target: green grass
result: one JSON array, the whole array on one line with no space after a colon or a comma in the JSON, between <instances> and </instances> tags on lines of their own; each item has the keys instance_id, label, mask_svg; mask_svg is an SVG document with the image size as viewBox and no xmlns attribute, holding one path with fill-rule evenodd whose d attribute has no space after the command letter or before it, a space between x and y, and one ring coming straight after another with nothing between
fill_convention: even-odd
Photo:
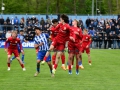
<instances>
[{"instance_id":1,"label":"green grass","mask_svg":"<svg viewBox=\"0 0 120 90\"><path fill-rule=\"evenodd\" d=\"M75 73L75 66L74 66L72 75L68 75L68 71L64 71L60 68L61 66L61 62L60 62L54 78L53 79L50 75L49 69L47 65L41 66L41 73L36 77L33 76L36 71L36 57L35 50L33 49L25 49L25 66L27 70L24 73L22 70L17 60L14 60L11 65L11 70L9 71L7 71L6 56L7 56L3 49L0 49L0 90L44 90L42 89L47 90L119 90L120 88L120 50L98 50L92 49L91 52L92 62L92 66L90 66L88 65L87 56L86 54L83 54L83 64L85 68L84 70L80 70L80 74L77 76ZM66 61L68 56L66 52Z\"/></svg>"}]
</instances>

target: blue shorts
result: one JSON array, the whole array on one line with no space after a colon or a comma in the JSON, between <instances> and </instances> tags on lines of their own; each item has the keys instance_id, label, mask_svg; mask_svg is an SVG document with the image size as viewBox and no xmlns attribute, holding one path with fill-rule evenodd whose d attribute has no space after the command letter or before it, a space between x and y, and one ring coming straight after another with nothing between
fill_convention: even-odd
<instances>
[{"instance_id":1,"label":"blue shorts","mask_svg":"<svg viewBox=\"0 0 120 90\"><path fill-rule=\"evenodd\" d=\"M18 47L18 52L21 53L20 47ZM23 48L23 47L22 46L22 48Z\"/></svg>"},{"instance_id":2,"label":"blue shorts","mask_svg":"<svg viewBox=\"0 0 120 90\"><path fill-rule=\"evenodd\" d=\"M39 51L37 56L37 60L43 61L44 56L45 56L47 51ZM49 55L46 61L46 62L50 62L51 60L51 56Z\"/></svg>"}]
</instances>

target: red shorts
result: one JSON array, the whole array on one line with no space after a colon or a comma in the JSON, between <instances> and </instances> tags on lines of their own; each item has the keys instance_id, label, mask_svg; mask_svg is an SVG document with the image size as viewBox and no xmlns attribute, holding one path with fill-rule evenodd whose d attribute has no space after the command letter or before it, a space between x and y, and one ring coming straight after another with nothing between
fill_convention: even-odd
<instances>
[{"instance_id":1,"label":"red shorts","mask_svg":"<svg viewBox=\"0 0 120 90\"><path fill-rule=\"evenodd\" d=\"M81 48L81 52L84 53L85 50L87 54L90 54L90 48L86 48L86 46L82 46Z\"/></svg>"},{"instance_id":2,"label":"red shorts","mask_svg":"<svg viewBox=\"0 0 120 90\"><path fill-rule=\"evenodd\" d=\"M19 54L18 49L8 49L8 55L12 55L12 53L13 53L15 57L19 57Z\"/></svg>"},{"instance_id":3,"label":"red shorts","mask_svg":"<svg viewBox=\"0 0 120 90\"><path fill-rule=\"evenodd\" d=\"M64 51L65 47L65 43L59 43L55 38L52 43L52 44L55 48L57 51Z\"/></svg>"},{"instance_id":4,"label":"red shorts","mask_svg":"<svg viewBox=\"0 0 120 90\"><path fill-rule=\"evenodd\" d=\"M68 53L79 54L79 53L81 49L81 47L80 43L78 43L68 42Z\"/></svg>"}]
</instances>

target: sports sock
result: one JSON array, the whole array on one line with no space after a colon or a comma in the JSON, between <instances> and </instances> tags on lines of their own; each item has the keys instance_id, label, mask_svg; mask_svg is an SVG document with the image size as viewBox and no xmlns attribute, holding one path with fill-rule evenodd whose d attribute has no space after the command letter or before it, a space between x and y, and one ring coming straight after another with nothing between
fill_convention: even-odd
<instances>
[{"instance_id":1,"label":"sports sock","mask_svg":"<svg viewBox=\"0 0 120 90\"><path fill-rule=\"evenodd\" d=\"M59 64L55 64L54 67L54 69L56 69L58 65Z\"/></svg>"},{"instance_id":2,"label":"sports sock","mask_svg":"<svg viewBox=\"0 0 120 90\"><path fill-rule=\"evenodd\" d=\"M24 64L21 64L21 67L24 68Z\"/></svg>"},{"instance_id":3,"label":"sports sock","mask_svg":"<svg viewBox=\"0 0 120 90\"><path fill-rule=\"evenodd\" d=\"M62 64L65 64L65 55L61 55Z\"/></svg>"},{"instance_id":4,"label":"sports sock","mask_svg":"<svg viewBox=\"0 0 120 90\"><path fill-rule=\"evenodd\" d=\"M10 59L13 60L17 57L14 56Z\"/></svg>"},{"instance_id":5,"label":"sports sock","mask_svg":"<svg viewBox=\"0 0 120 90\"><path fill-rule=\"evenodd\" d=\"M51 63L49 64L48 64L50 71L51 75L52 73L52 67Z\"/></svg>"},{"instance_id":6,"label":"sports sock","mask_svg":"<svg viewBox=\"0 0 120 90\"><path fill-rule=\"evenodd\" d=\"M24 63L24 56L23 54L21 59Z\"/></svg>"},{"instance_id":7,"label":"sports sock","mask_svg":"<svg viewBox=\"0 0 120 90\"><path fill-rule=\"evenodd\" d=\"M40 63L37 63L37 72L40 72Z\"/></svg>"},{"instance_id":8,"label":"sports sock","mask_svg":"<svg viewBox=\"0 0 120 90\"><path fill-rule=\"evenodd\" d=\"M10 63L7 63L8 67L10 67Z\"/></svg>"},{"instance_id":9,"label":"sports sock","mask_svg":"<svg viewBox=\"0 0 120 90\"><path fill-rule=\"evenodd\" d=\"M52 55L52 63L54 66L55 63L56 55Z\"/></svg>"},{"instance_id":10,"label":"sports sock","mask_svg":"<svg viewBox=\"0 0 120 90\"><path fill-rule=\"evenodd\" d=\"M81 60L77 63L80 65L82 65L82 61Z\"/></svg>"},{"instance_id":11,"label":"sports sock","mask_svg":"<svg viewBox=\"0 0 120 90\"><path fill-rule=\"evenodd\" d=\"M76 65L76 71L78 74L79 70L79 65Z\"/></svg>"}]
</instances>

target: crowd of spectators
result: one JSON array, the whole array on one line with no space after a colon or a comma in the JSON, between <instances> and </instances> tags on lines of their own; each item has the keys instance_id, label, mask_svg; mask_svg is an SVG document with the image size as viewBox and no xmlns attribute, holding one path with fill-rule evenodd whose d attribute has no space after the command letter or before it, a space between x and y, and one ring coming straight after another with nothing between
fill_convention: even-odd
<instances>
[{"instance_id":1,"label":"crowd of spectators","mask_svg":"<svg viewBox=\"0 0 120 90\"><path fill-rule=\"evenodd\" d=\"M106 49L107 48L111 49L112 48L114 49L119 48L120 50L120 18L116 19L105 19L101 18L100 20L98 19L88 18L84 23L82 19L77 20L79 21L80 29L81 27L83 31L84 28L87 28L92 38L92 41L91 48L102 48L102 47ZM33 40L35 35L35 31L34 30L35 26L42 28L42 31L46 33L50 33L48 29L49 29L49 28L52 23L50 18L44 20L42 17L39 21L39 19L33 16L34 17L28 17L25 21L24 17L20 19L17 18L17 15L14 19L13 16L10 20L9 16L5 21L3 17L0 18L0 29L2 32L0 34L0 40L5 40L6 38L6 34L10 33L10 31L15 30L19 31L18 32L18 34L20 30L24 30L24 34L26 39L29 40ZM72 27L72 21L74 20L70 19L69 22L69 23Z\"/></svg>"}]
</instances>

